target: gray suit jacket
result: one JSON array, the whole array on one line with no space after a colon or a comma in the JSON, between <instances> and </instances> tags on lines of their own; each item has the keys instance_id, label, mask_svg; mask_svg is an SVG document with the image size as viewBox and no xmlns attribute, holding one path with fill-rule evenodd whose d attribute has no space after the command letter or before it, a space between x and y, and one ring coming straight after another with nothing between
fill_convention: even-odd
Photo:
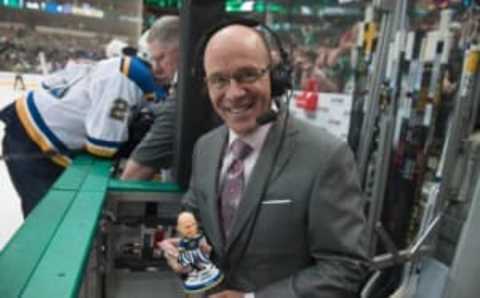
<instances>
[{"instance_id":1,"label":"gray suit jacket","mask_svg":"<svg viewBox=\"0 0 480 298\"><path fill-rule=\"evenodd\" d=\"M366 243L364 211L364 203L353 157L347 145L325 131L291 118L286 129L285 139L278 158L275 162L271 179L267 182L268 173L274 161L275 152L279 144L283 121L277 121L272 126L245 190L233 224L230 238L225 241L222 236L218 210L218 177L228 132L224 125L201 137L195 146L193 158L193 169L190 187L184 199L184 206L196 214L209 241L213 247L213 259L225 274L224 287L245 292L255 292L255 297L281 298L302 297L341 298L348 297L358 291L366 272Z\"/></svg>"}]
</instances>

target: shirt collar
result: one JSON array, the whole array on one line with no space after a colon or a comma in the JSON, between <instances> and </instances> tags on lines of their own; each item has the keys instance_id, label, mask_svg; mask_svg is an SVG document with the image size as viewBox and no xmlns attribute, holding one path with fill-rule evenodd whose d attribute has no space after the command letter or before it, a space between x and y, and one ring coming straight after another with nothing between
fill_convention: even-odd
<instances>
[{"instance_id":1,"label":"shirt collar","mask_svg":"<svg viewBox=\"0 0 480 298\"><path fill-rule=\"evenodd\" d=\"M272 123L268 123L260 126L251 133L245 136L240 137L240 136L231 129L229 129L229 133L228 146L229 149L231 145L236 139L240 139L249 145L253 148L253 151L259 151L262 147L266 137L271 127Z\"/></svg>"}]
</instances>

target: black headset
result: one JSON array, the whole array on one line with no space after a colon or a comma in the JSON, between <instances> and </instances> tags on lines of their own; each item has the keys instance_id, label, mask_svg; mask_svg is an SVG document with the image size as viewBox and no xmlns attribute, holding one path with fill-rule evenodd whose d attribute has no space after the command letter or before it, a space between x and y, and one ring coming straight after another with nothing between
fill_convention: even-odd
<instances>
[{"instance_id":1,"label":"black headset","mask_svg":"<svg viewBox=\"0 0 480 298\"><path fill-rule=\"evenodd\" d=\"M243 25L254 29L259 32L268 50L270 51L271 47L266 35L264 33L266 31L273 41L274 39L275 45L279 52L281 60L278 64L272 65L270 70L271 86L271 91L272 97L278 97L284 95L286 91L292 88L291 80L292 68L290 64L288 54L282 45L279 36L270 28L266 25L253 19L236 17L223 20L208 30L206 32L200 39L196 52L196 60L193 71L194 76L201 78L205 77L204 62L204 53L208 42L213 35L225 27L232 25ZM270 58L271 62L274 59Z\"/></svg>"}]
</instances>

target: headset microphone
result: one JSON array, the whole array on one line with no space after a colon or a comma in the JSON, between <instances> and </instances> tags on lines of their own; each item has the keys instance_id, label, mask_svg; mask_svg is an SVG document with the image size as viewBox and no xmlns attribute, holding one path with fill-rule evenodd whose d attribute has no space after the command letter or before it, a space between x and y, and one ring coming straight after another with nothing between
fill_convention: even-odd
<instances>
[{"instance_id":1,"label":"headset microphone","mask_svg":"<svg viewBox=\"0 0 480 298\"><path fill-rule=\"evenodd\" d=\"M260 126L261 126L274 121L277 119L280 112L281 103L280 103L278 98L274 98L272 102L272 106L270 110L262 114L256 118L256 123Z\"/></svg>"},{"instance_id":2,"label":"headset microphone","mask_svg":"<svg viewBox=\"0 0 480 298\"><path fill-rule=\"evenodd\" d=\"M273 110L270 110L256 118L256 123L260 126L264 125L268 123L272 122L276 120L278 116L278 112Z\"/></svg>"}]
</instances>

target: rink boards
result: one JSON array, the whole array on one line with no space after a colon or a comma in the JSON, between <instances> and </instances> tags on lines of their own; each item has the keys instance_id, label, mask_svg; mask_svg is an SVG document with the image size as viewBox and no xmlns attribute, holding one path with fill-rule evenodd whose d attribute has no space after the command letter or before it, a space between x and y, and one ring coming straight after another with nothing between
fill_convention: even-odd
<instances>
[{"instance_id":1,"label":"rink boards","mask_svg":"<svg viewBox=\"0 0 480 298\"><path fill-rule=\"evenodd\" d=\"M15 73L11 72L4 72L0 71L0 89L6 89L13 90L14 86L15 78ZM22 76L27 90L31 89L35 89L39 87L40 85L40 81L42 77L42 75L38 74L23 74Z\"/></svg>"}]
</instances>

